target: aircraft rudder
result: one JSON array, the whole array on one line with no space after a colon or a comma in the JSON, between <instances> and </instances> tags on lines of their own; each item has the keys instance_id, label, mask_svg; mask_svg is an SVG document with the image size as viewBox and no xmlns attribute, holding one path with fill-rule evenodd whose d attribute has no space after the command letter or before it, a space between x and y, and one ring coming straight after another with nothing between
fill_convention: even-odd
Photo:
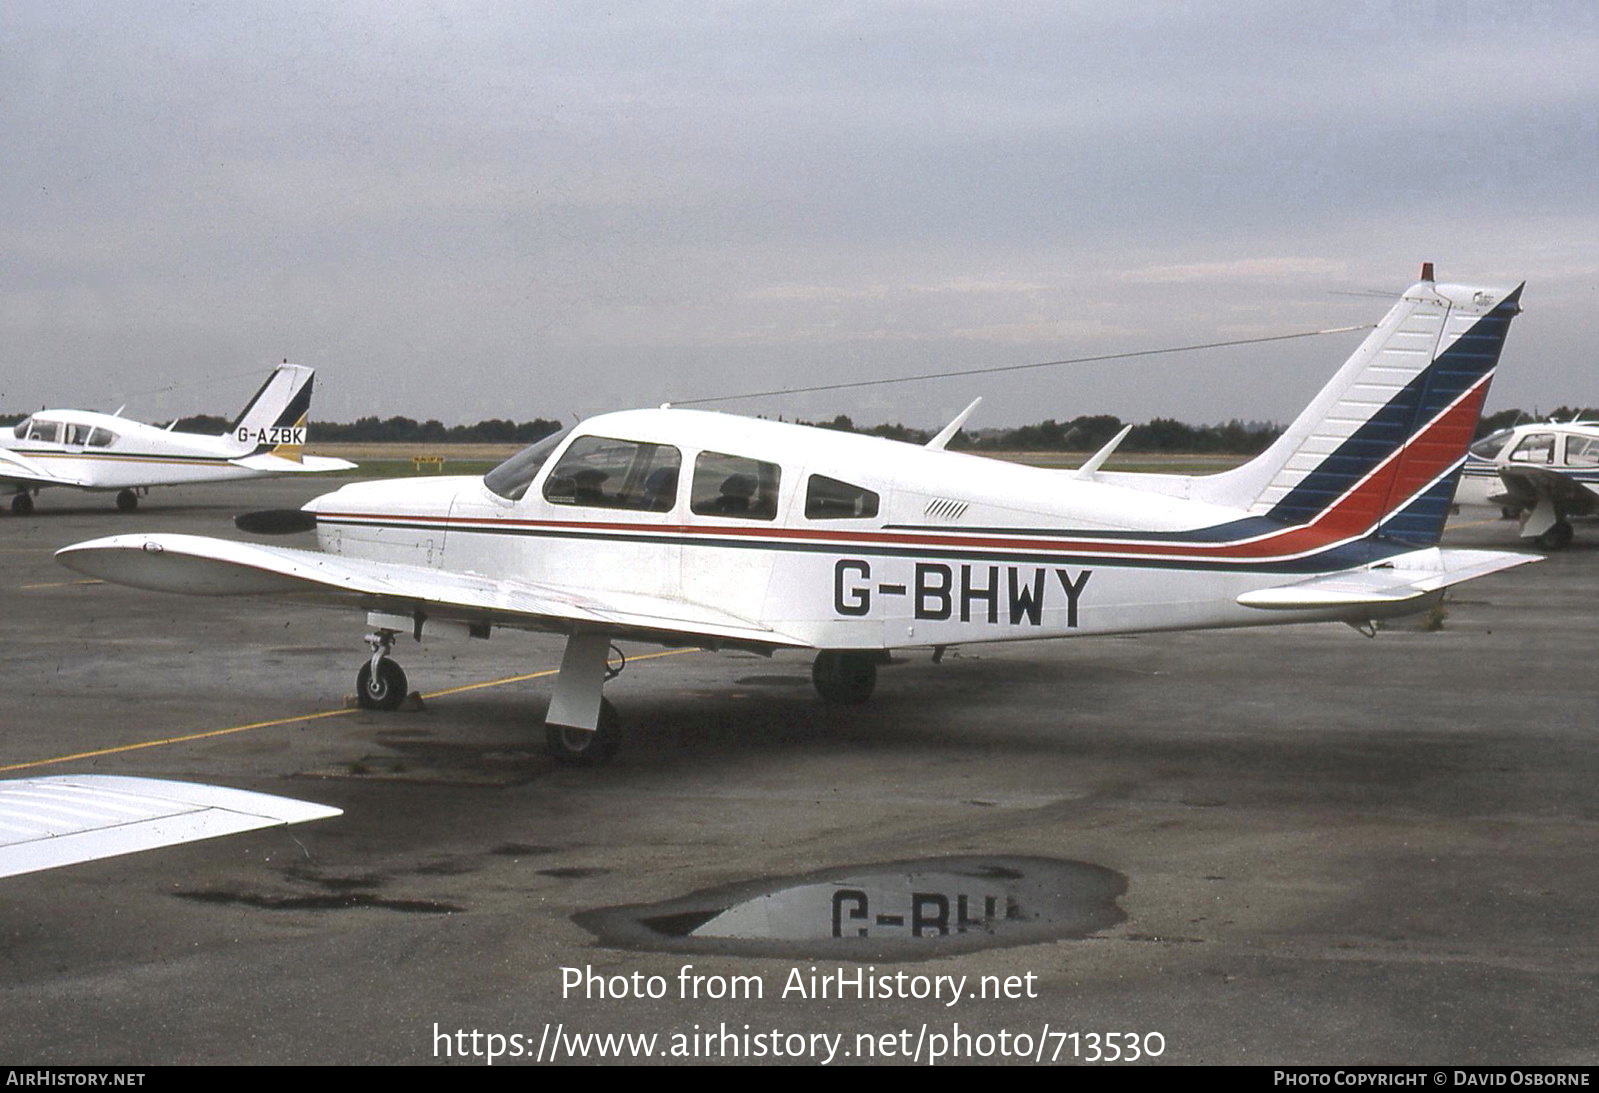
<instances>
[{"instance_id":1,"label":"aircraft rudder","mask_svg":"<svg viewBox=\"0 0 1599 1093\"><path fill-rule=\"evenodd\" d=\"M246 454L272 453L298 461L303 448L314 381L314 368L285 362L277 366L224 436L242 447Z\"/></svg>"}]
</instances>

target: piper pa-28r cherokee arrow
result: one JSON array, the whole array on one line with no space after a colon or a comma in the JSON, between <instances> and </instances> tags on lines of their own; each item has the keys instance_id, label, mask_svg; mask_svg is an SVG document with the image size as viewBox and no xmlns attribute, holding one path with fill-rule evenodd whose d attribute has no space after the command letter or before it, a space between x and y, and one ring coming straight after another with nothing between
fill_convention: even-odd
<instances>
[{"instance_id":1,"label":"piper pa-28r cherokee arrow","mask_svg":"<svg viewBox=\"0 0 1599 1093\"><path fill-rule=\"evenodd\" d=\"M355 464L339 459L302 455L315 370L286 362L275 369L228 431L218 436L177 432L111 415L79 410L44 410L30 416L8 431L0 430L0 484L16 489L10 505L14 514L27 515L34 510L33 494L45 486L117 492L117 509L126 512L137 508L138 492L149 487L227 481L248 478L354 469Z\"/></svg>"},{"instance_id":2,"label":"piper pa-28r cherokee arrow","mask_svg":"<svg viewBox=\"0 0 1599 1093\"><path fill-rule=\"evenodd\" d=\"M362 705L390 709L404 697L407 680L390 656L396 634L452 626L482 638L499 626L568 634L546 721L548 747L559 758L582 763L616 750L616 716L602 696L611 642L627 638L680 647L814 650L813 680L824 700L850 704L867 700L888 651L979 642L1322 621L1357 624L1427 608L1452 584L1531 560L1527 555L1437 548L1458 474L1522 290L1433 284L1429 266L1276 444L1241 468L1202 477L1100 471L1115 441L1075 471L1037 469L944 450L964 415L924 446L715 413L667 408L605 414L532 446L482 477L353 483L294 510L240 518L246 531L317 530L320 552L182 535L122 535L65 547L57 557L75 571L139 587L185 593L275 596L367 610L372 653L356 678Z\"/></svg>"}]
</instances>

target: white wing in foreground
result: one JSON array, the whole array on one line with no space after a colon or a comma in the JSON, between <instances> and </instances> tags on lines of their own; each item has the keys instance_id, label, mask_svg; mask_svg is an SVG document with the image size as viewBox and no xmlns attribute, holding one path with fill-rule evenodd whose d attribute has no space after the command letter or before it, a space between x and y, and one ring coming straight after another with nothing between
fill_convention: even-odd
<instances>
[{"instance_id":1,"label":"white wing in foreground","mask_svg":"<svg viewBox=\"0 0 1599 1093\"><path fill-rule=\"evenodd\" d=\"M339 809L282 797L210 785L123 776L83 775L35 778L0 782L0 878L176 844L340 815Z\"/></svg>"},{"instance_id":2,"label":"white wing in foreground","mask_svg":"<svg viewBox=\"0 0 1599 1093\"><path fill-rule=\"evenodd\" d=\"M770 648L806 644L758 624L710 607L659 596L608 592L602 595L529 582L499 579L420 566L348 558L319 552L188 535L136 534L103 538L63 548L55 556L63 565L90 576L145 589L192 594L277 596L326 605L358 607L408 616L566 632L580 626L667 644L706 639Z\"/></svg>"},{"instance_id":3,"label":"white wing in foreground","mask_svg":"<svg viewBox=\"0 0 1599 1093\"><path fill-rule=\"evenodd\" d=\"M1255 608L1285 610L1394 607L1458 583L1511 567L1540 560L1532 555L1491 551L1431 548L1397 556L1368 569L1347 571L1246 593L1236 598L1239 605Z\"/></svg>"}]
</instances>

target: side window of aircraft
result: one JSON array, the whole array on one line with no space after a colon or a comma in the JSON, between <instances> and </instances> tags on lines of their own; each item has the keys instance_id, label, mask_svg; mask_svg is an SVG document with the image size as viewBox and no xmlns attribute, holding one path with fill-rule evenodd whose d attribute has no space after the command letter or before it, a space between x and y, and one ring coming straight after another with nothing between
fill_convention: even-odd
<instances>
[{"instance_id":1,"label":"side window of aircraft","mask_svg":"<svg viewBox=\"0 0 1599 1093\"><path fill-rule=\"evenodd\" d=\"M89 427L68 423L63 426L63 443L70 445L82 445L86 443L90 431Z\"/></svg>"},{"instance_id":2,"label":"side window of aircraft","mask_svg":"<svg viewBox=\"0 0 1599 1093\"><path fill-rule=\"evenodd\" d=\"M879 510L879 494L829 477L814 474L809 477L805 506L805 517L812 519L842 519L875 517Z\"/></svg>"},{"instance_id":3,"label":"side window of aircraft","mask_svg":"<svg viewBox=\"0 0 1599 1093\"><path fill-rule=\"evenodd\" d=\"M35 441L53 443L57 442L61 431L60 422L44 422L32 420L28 439Z\"/></svg>"},{"instance_id":4,"label":"side window of aircraft","mask_svg":"<svg viewBox=\"0 0 1599 1093\"><path fill-rule=\"evenodd\" d=\"M1501 429L1475 442L1470 448L1471 453L1483 459L1495 459L1509 442L1513 433L1512 429Z\"/></svg>"},{"instance_id":5,"label":"side window of aircraft","mask_svg":"<svg viewBox=\"0 0 1599 1093\"><path fill-rule=\"evenodd\" d=\"M681 454L674 446L585 435L572 443L545 482L543 494L550 503L666 513L674 506Z\"/></svg>"},{"instance_id":6,"label":"side window of aircraft","mask_svg":"<svg viewBox=\"0 0 1599 1093\"><path fill-rule=\"evenodd\" d=\"M773 520L776 516L781 471L777 465L744 457L712 452L702 452L696 459L690 506L692 512L702 515L726 516L745 519Z\"/></svg>"},{"instance_id":7,"label":"side window of aircraft","mask_svg":"<svg viewBox=\"0 0 1599 1093\"><path fill-rule=\"evenodd\" d=\"M1566 461L1569 466L1599 466L1599 438L1571 436L1566 440Z\"/></svg>"},{"instance_id":8,"label":"side window of aircraft","mask_svg":"<svg viewBox=\"0 0 1599 1093\"><path fill-rule=\"evenodd\" d=\"M111 447L118 438L117 434L96 426L90 431L87 441L88 446L95 447Z\"/></svg>"},{"instance_id":9,"label":"side window of aircraft","mask_svg":"<svg viewBox=\"0 0 1599 1093\"><path fill-rule=\"evenodd\" d=\"M1510 461L1548 464L1554 461L1555 438L1554 434L1528 434L1509 455Z\"/></svg>"},{"instance_id":10,"label":"side window of aircraft","mask_svg":"<svg viewBox=\"0 0 1599 1093\"><path fill-rule=\"evenodd\" d=\"M489 471L484 477L484 485L494 493L508 500L521 500L539 471L570 431L570 426L542 439L523 449Z\"/></svg>"}]
</instances>

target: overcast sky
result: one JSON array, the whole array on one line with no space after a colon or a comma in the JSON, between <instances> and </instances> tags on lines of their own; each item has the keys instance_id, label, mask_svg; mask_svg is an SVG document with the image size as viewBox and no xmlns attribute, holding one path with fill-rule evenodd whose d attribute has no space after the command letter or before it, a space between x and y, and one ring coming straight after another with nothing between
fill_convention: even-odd
<instances>
[{"instance_id":1,"label":"overcast sky","mask_svg":"<svg viewBox=\"0 0 1599 1093\"><path fill-rule=\"evenodd\" d=\"M1441 279L1529 286L1489 405L1599 404L1599 7L1579 0L1154 3L620 4L17 2L0 9L0 410L128 405L130 417L236 411L271 363L284 357L319 368L315 417L558 418L697 396L1091 355L1376 321L1397 293L1432 259ZM1098 365L725 404L737 411L935 425L983 394L977 427L1104 413L1201 421L1290 418L1360 340L1350 335Z\"/></svg>"}]
</instances>

